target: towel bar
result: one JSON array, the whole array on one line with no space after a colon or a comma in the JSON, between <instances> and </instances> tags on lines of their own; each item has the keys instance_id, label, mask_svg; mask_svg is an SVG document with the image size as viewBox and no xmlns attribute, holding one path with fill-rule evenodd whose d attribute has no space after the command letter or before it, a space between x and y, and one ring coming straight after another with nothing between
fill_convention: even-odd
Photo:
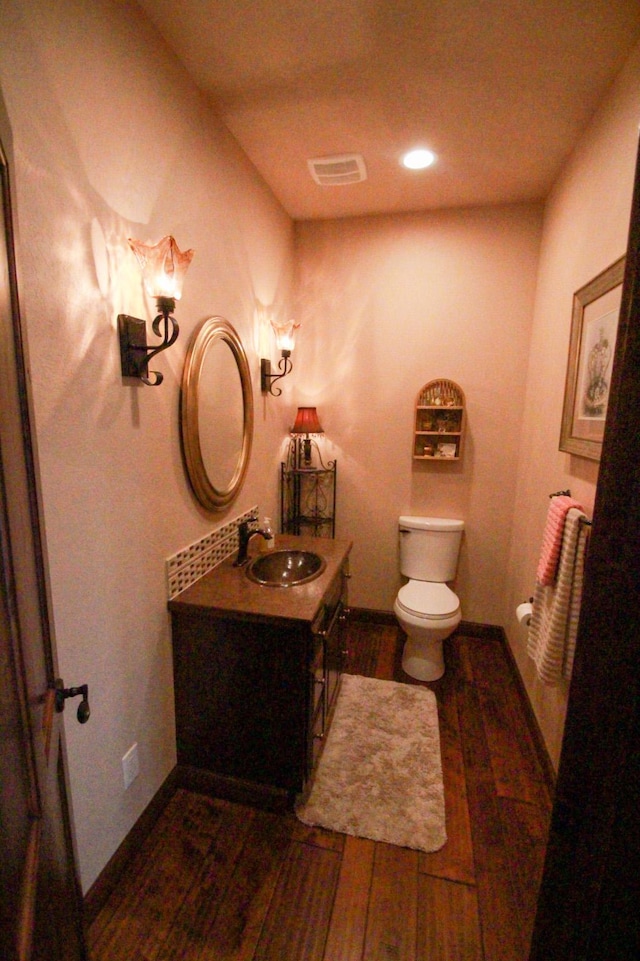
<instances>
[{"instance_id":1,"label":"towel bar","mask_svg":"<svg viewBox=\"0 0 640 961\"><path fill-rule=\"evenodd\" d=\"M569 488L564 490L557 491L549 495L550 499L557 496L571 496L571 492ZM580 523L583 525L591 526L592 521L585 517L580 518Z\"/></svg>"}]
</instances>

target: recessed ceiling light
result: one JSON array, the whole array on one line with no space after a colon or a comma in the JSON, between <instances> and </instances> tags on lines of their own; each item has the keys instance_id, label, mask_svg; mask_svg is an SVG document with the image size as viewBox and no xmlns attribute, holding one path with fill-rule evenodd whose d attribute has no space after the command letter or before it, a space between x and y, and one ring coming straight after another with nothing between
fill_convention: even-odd
<instances>
[{"instance_id":1,"label":"recessed ceiling light","mask_svg":"<svg viewBox=\"0 0 640 961\"><path fill-rule=\"evenodd\" d=\"M405 154L402 159L402 163L406 168L414 170L424 169L432 165L436 159L436 155L430 150L422 148L418 148L410 151Z\"/></svg>"}]
</instances>

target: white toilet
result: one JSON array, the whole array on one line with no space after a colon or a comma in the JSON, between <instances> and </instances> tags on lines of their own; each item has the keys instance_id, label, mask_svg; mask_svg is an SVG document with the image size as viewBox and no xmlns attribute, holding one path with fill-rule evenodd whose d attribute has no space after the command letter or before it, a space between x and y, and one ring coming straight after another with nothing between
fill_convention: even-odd
<instances>
[{"instance_id":1,"label":"white toilet","mask_svg":"<svg viewBox=\"0 0 640 961\"><path fill-rule=\"evenodd\" d=\"M455 577L464 523L460 520L412 516L400 516L399 521L400 543L400 572L410 580L399 590L394 606L394 612L407 637L403 651L402 666L405 672L412 677L425 681L435 681L444 674L443 640L451 635L460 622L461 614L459 599L446 583Z\"/></svg>"}]
</instances>

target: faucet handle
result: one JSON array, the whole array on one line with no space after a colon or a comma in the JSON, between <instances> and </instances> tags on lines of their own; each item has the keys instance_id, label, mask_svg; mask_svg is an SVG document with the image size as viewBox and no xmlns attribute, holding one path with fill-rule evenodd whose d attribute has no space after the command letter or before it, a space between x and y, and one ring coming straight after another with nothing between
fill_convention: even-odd
<instances>
[{"instance_id":1,"label":"faucet handle","mask_svg":"<svg viewBox=\"0 0 640 961\"><path fill-rule=\"evenodd\" d=\"M238 567L243 565L247 562L248 558L247 554L249 542L252 532L249 527L249 521L245 520L240 522L238 525L238 541L239 547L237 556L234 562L234 566Z\"/></svg>"}]
</instances>

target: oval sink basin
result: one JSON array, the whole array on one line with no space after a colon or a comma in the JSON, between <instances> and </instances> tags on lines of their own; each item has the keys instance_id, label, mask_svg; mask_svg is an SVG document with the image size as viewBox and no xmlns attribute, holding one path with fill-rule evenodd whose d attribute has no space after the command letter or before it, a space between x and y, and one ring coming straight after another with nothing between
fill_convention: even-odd
<instances>
[{"instance_id":1,"label":"oval sink basin","mask_svg":"<svg viewBox=\"0 0 640 961\"><path fill-rule=\"evenodd\" d=\"M312 552L301 550L276 550L261 555L252 561L246 571L248 577L256 583L267 586L288 587L308 582L319 576L325 570L326 562L322 557Z\"/></svg>"}]
</instances>

